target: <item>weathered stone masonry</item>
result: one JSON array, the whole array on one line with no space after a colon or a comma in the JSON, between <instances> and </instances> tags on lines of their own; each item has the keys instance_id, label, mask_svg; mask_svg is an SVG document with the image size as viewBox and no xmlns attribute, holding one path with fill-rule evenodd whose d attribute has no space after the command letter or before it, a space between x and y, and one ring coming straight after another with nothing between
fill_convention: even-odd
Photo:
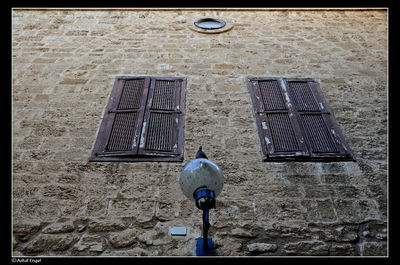
<instances>
[{"instance_id":1,"label":"weathered stone masonry","mask_svg":"<svg viewBox=\"0 0 400 265\"><path fill-rule=\"evenodd\" d=\"M177 179L184 164L194 158L198 146L202 145L208 156L221 167L225 175L224 189L217 199L216 209L210 212L210 234L215 242L217 254L225 256L260 255L387 255L387 10L379 10L157 10L16 10L12 11L12 141L13 255L53 256L84 255L120 256L125 255L194 255L195 237L201 236L201 213L181 193ZM116 75L187 76L184 154L184 163L92 163L88 161L114 80ZM296 162L262 163L260 147L245 80L247 76L262 77L304 77L317 79L354 154L355 162L307 163ZM221 17L233 24L232 30L219 34L204 34L190 30L188 26L197 18L205 15ZM171 226L186 226L189 233L184 237L173 237L168 233Z\"/></svg>"}]
</instances>

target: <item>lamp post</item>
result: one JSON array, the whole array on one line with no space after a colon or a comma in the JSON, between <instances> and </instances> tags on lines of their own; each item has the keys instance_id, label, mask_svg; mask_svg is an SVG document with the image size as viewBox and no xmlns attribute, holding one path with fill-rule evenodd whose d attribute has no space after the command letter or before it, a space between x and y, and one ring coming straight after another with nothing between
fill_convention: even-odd
<instances>
[{"instance_id":1,"label":"lamp post","mask_svg":"<svg viewBox=\"0 0 400 265\"><path fill-rule=\"evenodd\" d=\"M202 152L202 148L200 147L195 159L187 163L182 170L179 177L179 182L181 189L186 197L195 202L195 206L203 211L203 237L197 238L196 251L196 255L200 256L207 255L213 255L213 244L212 239L207 237L209 226L210 228L209 217L209 210L215 207L215 200L222 190L224 180L222 170L215 163L208 159L204 152Z\"/></svg>"}]
</instances>

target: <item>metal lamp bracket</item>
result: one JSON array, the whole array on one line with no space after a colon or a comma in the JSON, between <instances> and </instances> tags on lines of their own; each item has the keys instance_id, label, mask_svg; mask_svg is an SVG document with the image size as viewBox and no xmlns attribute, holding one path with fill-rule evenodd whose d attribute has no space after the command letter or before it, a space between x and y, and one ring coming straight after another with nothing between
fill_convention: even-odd
<instances>
[{"instance_id":1,"label":"metal lamp bracket","mask_svg":"<svg viewBox=\"0 0 400 265\"><path fill-rule=\"evenodd\" d=\"M203 237L197 238L196 251L196 256L206 256L213 255L213 245L212 238L207 238L208 230L210 226L209 219L209 209L215 208L215 195L213 191L206 189L201 189L196 192L194 196L196 205L199 209L203 210Z\"/></svg>"}]
</instances>

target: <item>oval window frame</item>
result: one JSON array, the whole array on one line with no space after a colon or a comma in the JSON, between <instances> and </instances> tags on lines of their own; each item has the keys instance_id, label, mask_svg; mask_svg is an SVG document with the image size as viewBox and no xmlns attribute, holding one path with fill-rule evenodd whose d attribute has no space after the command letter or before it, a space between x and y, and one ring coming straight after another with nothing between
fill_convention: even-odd
<instances>
[{"instance_id":1,"label":"oval window frame","mask_svg":"<svg viewBox=\"0 0 400 265\"><path fill-rule=\"evenodd\" d=\"M193 20L187 23L187 27L191 30L198 33L209 34L217 34L226 32L230 31L233 27L234 22L229 19L228 20L224 18L225 19L221 19L225 24L224 26L217 29L206 29L196 26ZM205 16L198 18L194 19L195 22L205 18L209 18L209 16ZM212 17L210 18L214 18L216 17Z\"/></svg>"}]
</instances>

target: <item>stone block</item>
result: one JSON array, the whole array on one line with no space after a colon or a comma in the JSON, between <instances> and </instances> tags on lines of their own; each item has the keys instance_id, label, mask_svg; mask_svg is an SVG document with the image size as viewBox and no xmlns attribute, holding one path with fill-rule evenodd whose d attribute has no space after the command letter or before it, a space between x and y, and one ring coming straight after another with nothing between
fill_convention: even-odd
<instances>
[{"instance_id":1,"label":"stone block","mask_svg":"<svg viewBox=\"0 0 400 265\"><path fill-rule=\"evenodd\" d=\"M74 253L77 255L97 255L104 251L106 246L104 240L101 236L97 235L90 235L84 234L79 240L72 248L72 253Z\"/></svg>"},{"instance_id":2,"label":"stone block","mask_svg":"<svg viewBox=\"0 0 400 265\"><path fill-rule=\"evenodd\" d=\"M215 250L217 256L242 256L246 255L242 250L242 243L236 240L230 238L218 239L216 238L214 241L214 252Z\"/></svg>"},{"instance_id":3,"label":"stone block","mask_svg":"<svg viewBox=\"0 0 400 265\"><path fill-rule=\"evenodd\" d=\"M48 101L49 99L49 95L47 94L40 94L36 95L34 100L37 101Z\"/></svg>"},{"instance_id":4,"label":"stone block","mask_svg":"<svg viewBox=\"0 0 400 265\"><path fill-rule=\"evenodd\" d=\"M32 136L43 137L58 137L62 136L66 134L67 130L65 127L59 126L54 122L47 121L45 122L35 122L32 127Z\"/></svg>"},{"instance_id":5,"label":"stone block","mask_svg":"<svg viewBox=\"0 0 400 265\"><path fill-rule=\"evenodd\" d=\"M317 185L321 183L321 182L318 176L313 175L295 174L296 175L288 174L284 174L283 176L290 184L297 185Z\"/></svg>"},{"instance_id":6,"label":"stone block","mask_svg":"<svg viewBox=\"0 0 400 265\"><path fill-rule=\"evenodd\" d=\"M73 245L75 243L79 240L79 236L77 235L70 234L66 234L64 235L60 235L54 236L55 238L53 243L51 244L50 249L56 251L64 251L70 249Z\"/></svg>"},{"instance_id":7,"label":"stone block","mask_svg":"<svg viewBox=\"0 0 400 265\"><path fill-rule=\"evenodd\" d=\"M77 232L82 232L87 228L89 221L89 219L85 218L78 218L73 221L73 223L75 228Z\"/></svg>"},{"instance_id":8,"label":"stone block","mask_svg":"<svg viewBox=\"0 0 400 265\"><path fill-rule=\"evenodd\" d=\"M79 240L79 236L72 234L52 235L48 234L41 234L31 240L24 246L23 251L25 253L31 254L34 253L46 252L50 250L57 251L63 251L69 249L73 244Z\"/></svg>"},{"instance_id":9,"label":"stone block","mask_svg":"<svg viewBox=\"0 0 400 265\"><path fill-rule=\"evenodd\" d=\"M337 199L333 202L338 218L341 220L347 222L356 222L360 219L359 218L357 211L354 205L354 200L349 200Z\"/></svg>"},{"instance_id":10,"label":"stone block","mask_svg":"<svg viewBox=\"0 0 400 265\"><path fill-rule=\"evenodd\" d=\"M336 191L339 197L347 199L346 198L350 199L353 198L353 199L363 197L365 196L363 191L361 188L353 186L343 185L339 185L337 186L336 187Z\"/></svg>"},{"instance_id":11,"label":"stone block","mask_svg":"<svg viewBox=\"0 0 400 265\"><path fill-rule=\"evenodd\" d=\"M114 248L123 248L132 246L137 240L137 236L138 232L136 229L128 229L118 232L110 232L109 235L109 241Z\"/></svg>"},{"instance_id":12,"label":"stone block","mask_svg":"<svg viewBox=\"0 0 400 265\"><path fill-rule=\"evenodd\" d=\"M337 218L333 205L332 201L330 199L328 200L317 200L318 209L320 216L320 220L324 222L332 222L337 220Z\"/></svg>"},{"instance_id":13,"label":"stone block","mask_svg":"<svg viewBox=\"0 0 400 265\"><path fill-rule=\"evenodd\" d=\"M244 238L252 238L256 237L253 233L246 229L240 228L241 227L237 227L233 229L232 230L230 233L233 237Z\"/></svg>"},{"instance_id":14,"label":"stone block","mask_svg":"<svg viewBox=\"0 0 400 265\"><path fill-rule=\"evenodd\" d=\"M13 196L17 198L26 197L36 197L40 196L41 191L41 187L40 186L26 185L23 184L19 181L13 181Z\"/></svg>"},{"instance_id":15,"label":"stone block","mask_svg":"<svg viewBox=\"0 0 400 265\"><path fill-rule=\"evenodd\" d=\"M138 256L157 256L158 252L156 249L156 251L152 251L147 248L136 247L129 249L106 249L103 253L102 251L101 256L121 256L125 257Z\"/></svg>"},{"instance_id":16,"label":"stone block","mask_svg":"<svg viewBox=\"0 0 400 265\"><path fill-rule=\"evenodd\" d=\"M385 242L366 242L360 245L361 252L361 255L366 256L388 256L387 243Z\"/></svg>"},{"instance_id":17,"label":"stone block","mask_svg":"<svg viewBox=\"0 0 400 265\"><path fill-rule=\"evenodd\" d=\"M78 79L66 78L59 82L59 84L66 85L75 85L88 83L86 82L89 80L85 79Z\"/></svg>"},{"instance_id":18,"label":"stone block","mask_svg":"<svg viewBox=\"0 0 400 265\"><path fill-rule=\"evenodd\" d=\"M324 174L322 177L322 178L326 184L347 184L348 182L348 180L346 174L342 174L338 173L339 174Z\"/></svg>"},{"instance_id":19,"label":"stone block","mask_svg":"<svg viewBox=\"0 0 400 265\"><path fill-rule=\"evenodd\" d=\"M133 199L120 198L116 198L109 201L107 209L107 215L111 216L120 217L126 217L135 216L138 214L135 207Z\"/></svg>"},{"instance_id":20,"label":"stone block","mask_svg":"<svg viewBox=\"0 0 400 265\"><path fill-rule=\"evenodd\" d=\"M137 236L138 241L142 242L143 243L148 246L150 246L154 244L154 241L158 235L157 231L153 230L155 229L149 229L151 230L147 230L141 233L138 233Z\"/></svg>"},{"instance_id":21,"label":"stone block","mask_svg":"<svg viewBox=\"0 0 400 265\"><path fill-rule=\"evenodd\" d=\"M91 220L88 225L88 230L91 232L108 232L119 231L123 230L127 228L128 224L120 220L110 219L104 219L100 220Z\"/></svg>"},{"instance_id":22,"label":"stone block","mask_svg":"<svg viewBox=\"0 0 400 265\"><path fill-rule=\"evenodd\" d=\"M354 243L358 242L359 238L358 233L358 227L356 226L348 226L338 225L340 226L334 225L336 226L329 227L322 230L322 237L325 241L330 242L332 241L340 243Z\"/></svg>"},{"instance_id":23,"label":"stone block","mask_svg":"<svg viewBox=\"0 0 400 265\"><path fill-rule=\"evenodd\" d=\"M40 222L36 221L31 221L29 222L15 222L13 225L13 234L16 238L18 241L25 242L33 235L37 233L41 228L42 224Z\"/></svg>"},{"instance_id":24,"label":"stone block","mask_svg":"<svg viewBox=\"0 0 400 265\"><path fill-rule=\"evenodd\" d=\"M279 247L275 244L265 243L252 243L247 245L247 250L252 253L259 253L272 252L276 252L278 248Z\"/></svg>"},{"instance_id":25,"label":"stone block","mask_svg":"<svg viewBox=\"0 0 400 265\"><path fill-rule=\"evenodd\" d=\"M366 193L371 199L373 198L377 198L386 199L387 195L387 193L386 188L382 185L377 185L371 184L373 185L367 185Z\"/></svg>"},{"instance_id":26,"label":"stone block","mask_svg":"<svg viewBox=\"0 0 400 265\"><path fill-rule=\"evenodd\" d=\"M335 192L334 188L330 185L304 185L305 195L306 198L330 198L335 196Z\"/></svg>"},{"instance_id":27,"label":"stone block","mask_svg":"<svg viewBox=\"0 0 400 265\"><path fill-rule=\"evenodd\" d=\"M221 199L217 201L216 207L211 214L215 226L224 226L232 222L232 220L238 219L247 220L255 220L257 212L256 205L251 202L242 200L230 201L232 200L223 200ZM189 206L189 211L193 213L193 205L192 202ZM194 209L196 214L198 211Z\"/></svg>"},{"instance_id":28,"label":"stone block","mask_svg":"<svg viewBox=\"0 0 400 265\"><path fill-rule=\"evenodd\" d=\"M256 235L256 238L266 238L270 240L279 240L283 239L286 242L302 240L306 240L315 237L314 232L303 224L299 224L293 223L286 224L281 222L275 223L270 224L266 227L262 227L258 225L253 227L249 224L246 226L249 226L252 234Z\"/></svg>"},{"instance_id":29,"label":"stone block","mask_svg":"<svg viewBox=\"0 0 400 265\"><path fill-rule=\"evenodd\" d=\"M369 222L364 225L360 228L361 234L364 237L368 240L374 239L381 240L386 240L387 238L387 231L388 231L386 226L384 222L374 222Z\"/></svg>"},{"instance_id":30,"label":"stone block","mask_svg":"<svg viewBox=\"0 0 400 265\"><path fill-rule=\"evenodd\" d=\"M344 173L346 168L345 169L344 163L347 163L345 162L332 162L328 163L323 163L322 166L322 172L325 173L331 174Z\"/></svg>"},{"instance_id":31,"label":"stone block","mask_svg":"<svg viewBox=\"0 0 400 265\"><path fill-rule=\"evenodd\" d=\"M69 222L55 223L51 224L46 227L42 230L42 233L49 234L53 234L66 233L74 231L74 226L72 222L73 221L67 221Z\"/></svg>"},{"instance_id":32,"label":"stone block","mask_svg":"<svg viewBox=\"0 0 400 265\"><path fill-rule=\"evenodd\" d=\"M356 200L355 202L355 206L361 221L362 219L363 221L367 220L384 220L384 219L379 210L377 204L374 200Z\"/></svg>"},{"instance_id":33,"label":"stone block","mask_svg":"<svg viewBox=\"0 0 400 265\"><path fill-rule=\"evenodd\" d=\"M44 64L53 63L57 60L53 58L37 58L35 59L34 59L32 63L42 63Z\"/></svg>"},{"instance_id":34,"label":"stone block","mask_svg":"<svg viewBox=\"0 0 400 265\"><path fill-rule=\"evenodd\" d=\"M329 245L322 241L299 241L301 242L291 243L285 244L283 247L284 253L288 255L305 255L309 256L324 255L328 255Z\"/></svg>"},{"instance_id":35,"label":"stone block","mask_svg":"<svg viewBox=\"0 0 400 265\"><path fill-rule=\"evenodd\" d=\"M155 215L158 220L165 221L173 220L175 217L175 212L176 214L175 208L175 204L161 201L162 202L157 202L156 208L155 211Z\"/></svg>"},{"instance_id":36,"label":"stone block","mask_svg":"<svg viewBox=\"0 0 400 265\"><path fill-rule=\"evenodd\" d=\"M354 256L358 255L357 247L355 245L349 244L332 244L329 249L329 255L332 256Z\"/></svg>"},{"instance_id":37,"label":"stone block","mask_svg":"<svg viewBox=\"0 0 400 265\"><path fill-rule=\"evenodd\" d=\"M22 141L18 144L19 148L26 150L33 149L37 149L40 145L43 139L41 137L27 136L25 137L24 137Z\"/></svg>"},{"instance_id":38,"label":"stone block","mask_svg":"<svg viewBox=\"0 0 400 265\"><path fill-rule=\"evenodd\" d=\"M320 214L318 210L318 203L314 200L302 200L301 203L301 205L305 208L306 212L306 217L308 221L314 221L316 222L320 220Z\"/></svg>"},{"instance_id":39,"label":"stone block","mask_svg":"<svg viewBox=\"0 0 400 265\"><path fill-rule=\"evenodd\" d=\"M157 203L153 200L149 200L139 199L134 202L134 207L136 208L135 215L136 220L140 223L145 223L150 221L154 219L155 217L155 205Z\"/></svg>"},{"instance_id":40,"label":"stone block","mask_svg":"<svg viewBox=\"0 0 400 265\"><path fill-rule=\"evenodd\" d=\"M266 187L262 187L263 193L265 193L266 198L267 197L282 198L298 198L302 196L301 190L300 190L299 186L293 185L270 185Z\"/></svg>"},{"instance_id":41,"label":"stone block","mask_svg":"<svg viewBox=\"0 0 400 265\"><path fill-rule=\"evenodd\" d=\"M72 200L77 199L79 195L79 191L76 186L68 185L46 185L48 186L43 186L43 196L46 197L57 199L61 199Z\"/></svg>"},{"instance_id":42,"label":"stone block","mask_svg":"<svg viewBox=\"0 0 400 265\"><path fill-rule=\"evenodd\" d=\"M253 202L249 205L259 220L271 220L283 222L288 222L295 221L300 222L306 219L306 214L300 200L290 198L284 200L277 198L272 199L266 199Z\"/></svg>"}]
</instances>

